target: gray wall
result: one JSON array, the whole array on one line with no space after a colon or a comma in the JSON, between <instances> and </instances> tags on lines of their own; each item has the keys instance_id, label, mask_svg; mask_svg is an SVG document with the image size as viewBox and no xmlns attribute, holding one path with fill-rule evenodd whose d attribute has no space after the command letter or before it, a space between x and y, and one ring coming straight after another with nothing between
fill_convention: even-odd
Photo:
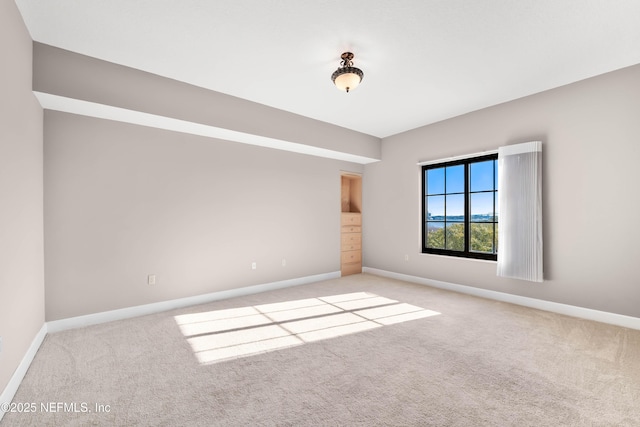
<instances>
[{"instance_id":1,"label":"gray wall","mask_svg":"<svg viewBox=\"0 0 640 427\"><path fill-rule=\"evenodd\" d=\"M340 170L362 172L361 165L87 117L58 112L45 111L45 202L46 318L52 320L246 286L336 271L340 270L339 225L340 197ZM147 274L157 275L157 285L147 285ZM258 269L250 269L255 260Z\"/></svg>"},{"instance_id":2,"label":"gray wall","mask_svg":"<svg viewBox=\"0 0 640 427\"><path fill-rule=\"evenodd\" d=\"M70 114L46 111L44 123L45 143L45 222L46 320L53 320L269 282L339 271L339 240L340 170L362 172L361 165ZM130 68L34 42L34 90L51 94L145 112L379 159L381 142L378 138ZM156 274L156 286L146 284L148 274ZM251 270L251 262L257 262L257 270Z\"/></svg>"},{"instance_id":3,"label":"gray wall","mask_svg":"<svg viewBox=\"0 0 640 427\"><path fill-rule=\"evenodd\" d=\"M636 219L640 206L640 163L640 66L635 66L383 139L382 162L365 166L363 243L364 265L384 270L632 316L640 317L640 231ZM543 201L545 282L540 284L496 277L496 263L420 254L420 177L418 161L479 152L503 145L532 140L543 140Z\"/></svg>"},{"instance_id":4,"label":"gray wall","mask_svg":"<svg viewBox=\"0 0 640 427\"><path fill-rule=\"evenodd\" d=\"M13 1L0 1L0 225L0 335L4 341L0 358L0 391L4 389L37 333L44 323L43 242L42 111L31 91L32 63L32 42L21 17Z\"/></svg>"}]
</instances>

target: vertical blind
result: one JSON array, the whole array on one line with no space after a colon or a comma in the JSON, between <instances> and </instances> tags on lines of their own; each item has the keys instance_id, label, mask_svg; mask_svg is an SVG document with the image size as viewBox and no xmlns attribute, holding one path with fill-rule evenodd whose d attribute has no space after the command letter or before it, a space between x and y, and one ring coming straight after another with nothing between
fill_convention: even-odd
<instances>
[{"instance_id":1,"label":"vertical blind","mask_svg":"<svg viewBox=\"0 0 640 427\"><path fill-rule=\"evenodd\" d=\"M498 276L541 282L543 281L543 246L542 223L542 143L538 141L498 147L498 166L499 170L498 187L499 209L499 225L497 271Z\"/></svg>"}]
</instances>

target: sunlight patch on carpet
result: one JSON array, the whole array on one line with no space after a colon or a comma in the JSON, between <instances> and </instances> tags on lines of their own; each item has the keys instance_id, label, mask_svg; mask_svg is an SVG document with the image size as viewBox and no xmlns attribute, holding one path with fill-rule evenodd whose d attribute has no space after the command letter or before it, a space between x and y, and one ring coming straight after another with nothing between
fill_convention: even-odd
<instances>
[{"instance_id":1,"label":"sunlight patch on carpet","mask_svg":"<svg viewBox=\"0 0 640 427\"><path fill-rule=\"evenodd\" d=\"M366 292L351 293L244 307L187 314L175 316L175 320L201 365L278 350L316 341L334 338L390 325L437 315L441 313Z\"/></svg>"}]
</instances>

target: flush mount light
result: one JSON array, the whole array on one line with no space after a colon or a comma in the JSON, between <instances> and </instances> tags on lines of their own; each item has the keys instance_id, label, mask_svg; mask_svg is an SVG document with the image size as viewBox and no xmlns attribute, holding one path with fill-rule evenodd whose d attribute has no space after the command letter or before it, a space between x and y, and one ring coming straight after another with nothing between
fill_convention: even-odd
<instances>
[{"instance_id":1,"label":"flush mount light","mask_svg":"<svg viewBox=\"0 0 640 427\"><path fill-rule=\"evenodd\" d=\"M338 89L348 92L356 88L362 80L363 76L363 71L353 66L353 62L354 54L350 52L346 52L341 55L342 60L338 69L332 74L331 78Z\"/></svg>"}]
</instances>

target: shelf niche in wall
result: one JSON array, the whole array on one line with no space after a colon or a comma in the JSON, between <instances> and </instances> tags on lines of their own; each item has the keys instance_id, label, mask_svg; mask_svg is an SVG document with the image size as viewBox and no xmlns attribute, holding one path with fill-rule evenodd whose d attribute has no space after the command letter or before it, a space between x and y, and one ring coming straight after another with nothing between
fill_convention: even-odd
<instances>
[{"instance_id":1,"label":"shelf niche in wall","mask_svg":"<svg viewBox=\"0 0 640 427\"><path fill-rule=\"evenodd\" d=\"M358 274L362 272L362 204L362 176L350 173L343 173L341 176L341 276L354 274Z\"/></svg>"},{"instance_id":2,"label":"shelf niche in wall","mask_svg":"<svg viewBox=\"0 0 640 427\"><path fill-rule=\"evenodd\" d=\"M350 174L342 174L341 179L341 212L361 213L362 203L362 178L360 175Z\"/></svg>"}]
</instances>

